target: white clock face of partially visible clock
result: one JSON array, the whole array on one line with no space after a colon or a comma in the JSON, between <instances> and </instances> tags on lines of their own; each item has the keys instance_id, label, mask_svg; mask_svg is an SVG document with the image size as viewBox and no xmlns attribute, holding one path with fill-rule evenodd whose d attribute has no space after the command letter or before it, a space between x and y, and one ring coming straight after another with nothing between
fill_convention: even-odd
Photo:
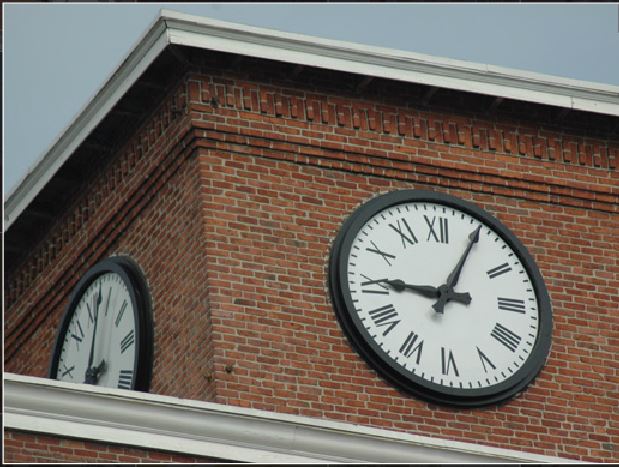
<instances>
[{"instance_id":1,"label":"white clock face of partially visible clock","mask_svg":"<svg viewBox=\"0 0 619 467\"><path fill-rule=\"evenodd\" d=\"M479 405L503 399L522 389L535 376L546 358L550 341L550 306L541 276L524 248L507 229L494 218L477 207L456 198L429 192L407 191L393 193L376 199L359 209L342 230L331 257L331 288L339 318L360 353L383 375L417 394L434 401L464 405Z\"/></svg>"},{"instance_id":2,"label":"white clock face of partially visible clock","mask_svg":"<svg viewBox=\"0 0 619 467\"><path fill-rule=\"evenodd\" d=\"M52 361L50 376L58 380L125 389L148 389L152 360L152 350L150 312L146 298L147 291L141 282L137 280L135 268L124 258L113 257L93 267L77 285L61 325Z\"/></svg>"},{"instance_id":3,"label":"white clock face of partially visible clock","mask_svg":"<svg viewBox=\"0 0 619 467\"><path fill-rule=\"evenodd\" d=\"M134 316L134 306L128 289L121 276L115 273L107 273L97 277L83 293L75 309L66 333L59 359L58 379L66 381L95 384L108 387L131 388L133 384L133 377L136 352L136 324ZM87 375L89 369L92 375Z\"/></svg>"}]
</instances>

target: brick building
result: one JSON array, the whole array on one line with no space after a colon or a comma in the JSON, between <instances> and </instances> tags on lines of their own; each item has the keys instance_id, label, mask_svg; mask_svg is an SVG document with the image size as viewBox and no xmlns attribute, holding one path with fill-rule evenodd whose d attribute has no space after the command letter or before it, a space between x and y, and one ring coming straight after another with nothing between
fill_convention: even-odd
<instances>
[{"instance_id":1,"label":"brick building","mask_svg":"<svg viewBox=\"0 0 619 467\"><path fill-rule=\"evenodd\" d=\"M618 461L619 423L617 408L619 333L619 175L619 88L235 25L164 11L103 87L4 203L4 324L4 461L259 461L266 462L363 461L409 462ZM338 322L329 288L329 254L342 223L366 201L400 189L432 190L471 202L500 219L527 248L542 274L550 297L553 323L550 352L537 378L504 402L477 407L461 407L430 402L400 389L365 362ZM152 321L152 348L145 379L147 390L138 391L56 381L48 378L58 334L75 289L97 263L116 256L130 257L144 277Z\"/></svg>"}]
</instances>

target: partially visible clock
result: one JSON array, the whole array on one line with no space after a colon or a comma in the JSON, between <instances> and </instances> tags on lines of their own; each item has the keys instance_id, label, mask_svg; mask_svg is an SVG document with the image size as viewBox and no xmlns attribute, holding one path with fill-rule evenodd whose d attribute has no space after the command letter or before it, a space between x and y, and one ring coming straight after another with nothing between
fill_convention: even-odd
<instances>
[{"instance_id":1,"label":"partially visible clock","mask_svg":"<svg viewBox=\"0 0 619 467\"><path fill-rule=\"evenodd\" d=\"M150 297L146 283L138 268L128 257L109 257L91 268L75 287L59 329L50 369L50 377L59 380L110 387L148 391L152 372L153 332Z\"/></svg>"},{"instance_id":2,"label":"partially visible clock","mask_svg":"<svg viewBox=\"0 0 619 467\"><path fill-rule=\"evenodd\" d=\"M332 247L329 269L330 292L338 319L357 352L380 374L393 384L429 401L460 406L478 406L502 401L516 394L529 384L541 369L549 353L552 323L550 300L542 277L534 261L523 245L506 226L478 206L449 195L422 190L402 190L377 197L358 208L343 225Z\"/></svg>"}]
</instances>

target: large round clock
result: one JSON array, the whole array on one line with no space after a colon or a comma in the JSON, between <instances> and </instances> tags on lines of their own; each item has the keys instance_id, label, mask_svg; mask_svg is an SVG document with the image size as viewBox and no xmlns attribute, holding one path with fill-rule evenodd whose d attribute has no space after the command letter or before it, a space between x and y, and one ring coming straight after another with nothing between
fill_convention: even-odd
<instances>
[{"instance_id":1,"label":"large round clock","mask_svg":"<svg viewBox=\"0 0 619 467\"><path fill-rule=\"evenodd\" d=\"M89 270L76 286L70 298L69 304L60 326L50 368L50 377L58 380L110 387L148 391L152 369L152 323L149 293L145 281L136 265L128 257L111 257L99 263Z\"/></svg>"},{"instance_id":2,"label":"large round clock","mask_svg":"<svg viewBox=\"0 0 619 467\"><path fill-rule=\"evenodd\" d=\"M403 389L432 402L464 406L477 406L502 401L514 395L530 383L543 366L549 351L552 325L550 300L542 277L534 261L523 245L507 227L480 207L449 195L421 190L402 190L377 197L358 208L344 223L332 247L329 276L330 291L338 319L356 350L382 376Z\"/></svg>"}]
</instances>

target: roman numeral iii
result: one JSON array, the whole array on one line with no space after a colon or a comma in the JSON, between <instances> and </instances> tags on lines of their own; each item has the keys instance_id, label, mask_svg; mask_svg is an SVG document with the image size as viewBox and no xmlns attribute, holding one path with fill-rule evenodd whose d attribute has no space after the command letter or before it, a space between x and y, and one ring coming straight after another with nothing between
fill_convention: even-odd
<instances>
[{"instance_id":1,"label":"roman numeral iii","mask_svg":"<svg viewBox=\"0 0 619 467\"><path fill-rule=\"evenodd\" d=\"M525 300L498 297L497 300L498 309L520 313L525 313L526 309Z\"/></svg>"}]
</instances>

